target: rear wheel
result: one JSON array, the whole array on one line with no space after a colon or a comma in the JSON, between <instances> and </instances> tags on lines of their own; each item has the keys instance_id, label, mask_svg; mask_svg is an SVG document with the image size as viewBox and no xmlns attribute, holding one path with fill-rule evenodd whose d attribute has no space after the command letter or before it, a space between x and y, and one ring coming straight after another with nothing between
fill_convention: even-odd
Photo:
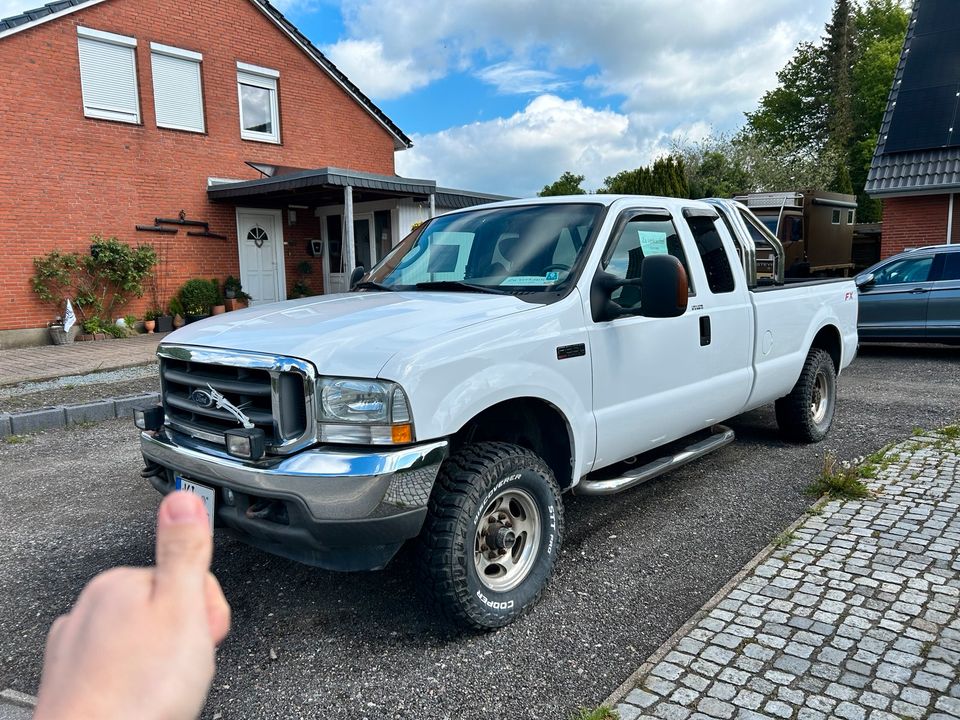
<instances>
[{"instance_id":1,"label":"rear wheel","mask_svg":"<svg viewBox=\"0 0 960 720\"><path fill-rule=\"evenodd\" d=\"M559 550L563 529L563 514L559 488L551 470L534 452L508 443L484 442L467 446L445 461L431 496L428 515L420 539L420 561L424 591L435 610L458 625L479 629L491 629L507 625L532 607L538 601L553 570Z\"/></svg>"},{"instance_id":2,"label":"rear wheel","mask_svg":"<svg viewBox=\"0 0 960 720\"><path fill-rule=\"evenodd\" d=\"M825 350L813 347L807 357L801 375L790 394L777 400L775 406L777 422L782 433L789 439L804 442L818 442L826 436L832 424L836 401L836 371L831 357Z\"/></svg>"}]
</instances>

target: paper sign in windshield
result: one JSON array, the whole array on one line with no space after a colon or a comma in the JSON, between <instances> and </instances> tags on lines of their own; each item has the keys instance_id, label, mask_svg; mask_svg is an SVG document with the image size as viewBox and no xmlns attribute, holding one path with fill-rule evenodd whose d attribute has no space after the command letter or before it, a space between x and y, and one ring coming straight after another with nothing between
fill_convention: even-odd
<instances>
[{"instance_id":1,"label":"paper sign in windshield","mask_svg":"<svg viewBox=\"0 0 960 720\"><path fill-rule=\"evenodd\" d=\"M666 233L651 231L642 231L638 231L640 243L644 256L664 254L668 253Z\"/></svg>"}]
</instances>

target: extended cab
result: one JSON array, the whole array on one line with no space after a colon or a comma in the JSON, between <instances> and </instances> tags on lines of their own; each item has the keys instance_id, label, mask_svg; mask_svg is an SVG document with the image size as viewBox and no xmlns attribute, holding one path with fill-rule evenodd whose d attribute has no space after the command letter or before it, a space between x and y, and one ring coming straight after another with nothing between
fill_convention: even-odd
<instances>
[{"instance_id":1,"label":"extended cab","mask_svg":"<svg viewBox=\"0 0 960 720\"><path fill-rule=\"evenodd\" d=\"M418 537L423 586L439 610L458 623L481 628L504 626L537 601L555 564L564 528L562 493L615 494L718 448L734 439L722 420L775 401L778 425L789 438L815 443L828 432L834 415L837 376L853 359L857 343L857 292L852 280L785 282L781 244L744 206L729 200L702 201L600 195L503 202L438 216L411 234L347 293L256 307L191 324L166 338L159 350L163 405L137 413L146 477L163 494L180 487L203 495L216 526L263 550L339 571L383 568L405 541ZM757 278L757 252L774 258L768 277Z\"/></svg>"}]
</instances>

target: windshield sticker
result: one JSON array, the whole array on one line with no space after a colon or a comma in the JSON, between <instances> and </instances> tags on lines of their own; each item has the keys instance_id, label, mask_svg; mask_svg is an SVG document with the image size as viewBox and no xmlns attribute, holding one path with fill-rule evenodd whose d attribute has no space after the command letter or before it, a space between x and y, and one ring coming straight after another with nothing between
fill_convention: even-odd
<instances>
[{"instance_id":1,"label":"windshield sticker","mask_svg":"<svg viewBox=\"0 0 960 720\"><path fill-rule=\"evenodd\" d=\"M664 254L668 254L667 241L667 237L666 233L661 232L638 230L640 244L644 255L646 256Z\"/></svg>"},{"instance_id":2,"label":"windshield sticker","mask_svg":"<svg viewBox=\"0 0 960 720\"><path fill-rule=\"evenodd\" d=\"M551 272L543 276L519 276L509 277L503 280L499 285L503 286L544 285L556 284L559 280L559 273L555 272Z\"/></svg>"}]
</instances>

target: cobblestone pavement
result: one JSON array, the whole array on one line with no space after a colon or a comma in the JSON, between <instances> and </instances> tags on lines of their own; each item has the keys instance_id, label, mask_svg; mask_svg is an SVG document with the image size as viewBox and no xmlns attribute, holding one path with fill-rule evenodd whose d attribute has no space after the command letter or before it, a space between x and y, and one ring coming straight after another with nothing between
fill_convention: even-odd
<instances>
[{"instance_id":1,"label":"cobblestone pavement","mask_svg":"<svg viewBox=\"0 0 960 720\"><path fill-rule=\"evenodd\" d=\"M0 350L0 385L51 379L69 375L81 375L106 370L127 367L155 362L156 347L165 335L157 334L143 334L119 340L114 339L90 342L76 342L66 345L56 345Z\"/></svg>"},{"instance_id":2,"label":"cobblestone pavement","mask_svg":"<svg viewBox=\"0 0 960 720\"><path fill-rule=\"evenodd\" d=\"M899 443L878 461L876 479L865 481L873 494L864 500L830 501L814 510L791 534L782 537L782 547L745 575L699 622L674 636L649 662L617 708L622 720L657 718L665 720L754 720L763 718L801 720L944 720L960 718L960 481L960 439L934 434Z\"/></svg>"}]
</instances>

